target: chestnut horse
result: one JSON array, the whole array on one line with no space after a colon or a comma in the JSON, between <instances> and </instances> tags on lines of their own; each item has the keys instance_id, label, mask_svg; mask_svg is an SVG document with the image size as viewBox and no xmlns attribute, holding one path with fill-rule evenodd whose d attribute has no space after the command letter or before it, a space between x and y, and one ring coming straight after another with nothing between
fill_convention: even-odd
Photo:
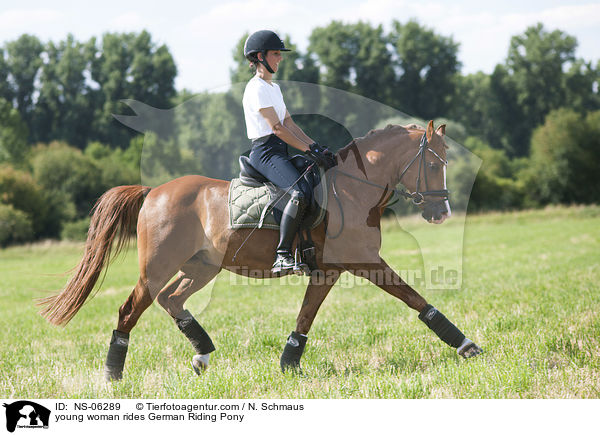
<instances>
[{"instance_id":1,"label":"chestnut horse","mask_svg":"<svg viewBox=\"0 0 600 435\"><path fill-rule=\"evenodd\" d=\"M243 243L252 230L229 228L227 201L230 182L201 176L184 176L154 188L137 185L115 187L104 193L94 208L83 257L73 276L60 294L43 299L41 314L54 324L63 325L69 322L85 302L111 258L123 248L137 224L139 279L131 294L120 308L117 326L113 333L105 366L106 380L121 379L130 333L143 313L156 299L174 320L196 351L191 363L197 374L208 366L209 355L215 348L208 334L184 306L187 299L214 278L222 268L244 275L271 277L270 269L278 239L278 231L267 229L257 230L247 244ZM328 171L329 186L330 206L324 221L312 231L320 273L311 275L294 330L285 344L280 363L282 370L298 368L307 336L319 308L342 272L346 271L363 276L419 313L419 318L445 342L466 358L479 354L481 350L444 316L398 276L380 256L381 239L380 217L400 181L408 190L399 193L411 198L423 211L424 216L429 222L442 223L450 214L446 186L446 163L445 125L435 129L431 120L425 130L415 126L390 126L354 140L336 154L337 166Z\"/></svg>"}]
</instances>

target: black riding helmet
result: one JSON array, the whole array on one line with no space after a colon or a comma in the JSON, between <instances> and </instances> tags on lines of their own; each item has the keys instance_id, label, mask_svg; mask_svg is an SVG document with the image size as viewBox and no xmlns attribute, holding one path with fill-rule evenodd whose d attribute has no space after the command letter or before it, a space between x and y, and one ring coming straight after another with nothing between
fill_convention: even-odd
<instances>
[{"instance_id":1,"label":"black riding helmet","mask_svg":"<svg viewBox=\"0 0 600 435\"><path fill-rule=\"evenodd\" d=\"M267 50L292 51L286 48L283 42L276 33L268 30L260 30L250 35L247 39L244 46L244 55L249 61L262 63L270 73L275 73L265 60ZM259 60L257 54L259 52L263 53L263 60Z\"/></svg>"}]
</instances>

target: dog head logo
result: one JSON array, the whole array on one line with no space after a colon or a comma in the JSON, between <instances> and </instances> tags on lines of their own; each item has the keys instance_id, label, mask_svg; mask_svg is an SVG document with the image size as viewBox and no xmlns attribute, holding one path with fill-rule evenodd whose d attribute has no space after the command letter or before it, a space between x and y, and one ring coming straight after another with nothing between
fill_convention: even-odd
<instances>
[{"instance_id":1,"label":"dog head logo","mask_svg":"<svg viewBox=\"0 0 600 435\"><path fill-rule=\"evenodd\" d=\"M48 428L50 416L50 410L34 402L28 401L19 401L9 404L2 404L6 409L6 427L9 432L14 432L16 428Z\"/></svg>"}]
</instances>

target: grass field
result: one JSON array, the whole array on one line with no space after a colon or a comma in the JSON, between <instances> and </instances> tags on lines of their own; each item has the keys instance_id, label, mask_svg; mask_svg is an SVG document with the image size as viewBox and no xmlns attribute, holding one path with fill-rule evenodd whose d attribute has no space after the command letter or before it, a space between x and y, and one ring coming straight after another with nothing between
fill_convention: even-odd
<instances>
[{"instance_id":1,"label":"grass field","mask_svg":"<svg viewBox=\"0 0 600 435\"><path fill-rule=\"evenodd\" d=\"M230 285L229 272L219 274L208 307L197 317L211 335L217 347L210 370L201 377L194 376L190 366L192 348L164 311L158 306L150 307L133 331L123 382L107 385L101 377L111 332L116 325L117 311L137 279L137 257L132 249L111 266L101 291L91 300L65 329L52 326L39 316L32 300L60 287L67 281L63 273L79 262L83 244L49 243L0 250L0 365L0 396L36 398L492 398L600 398L600 207L572 207L467 217L464 247L464 286L460 291L423 291L423 295L484 349L484 355L472 360L462 360L419 321L412 310L374 286L364 283L349 289L335 286L318 314L302 360L305 376L281 375L278 361L287 335L293 328L304 290L302 285L286 286L275 280L264 286ZM411 226L411 219L385 221L383 256L395 265L415 263L414 248L398 226ZM188 302L189 311L199 312L208 299L199 293Z\"/></svg>"}]
</instances>

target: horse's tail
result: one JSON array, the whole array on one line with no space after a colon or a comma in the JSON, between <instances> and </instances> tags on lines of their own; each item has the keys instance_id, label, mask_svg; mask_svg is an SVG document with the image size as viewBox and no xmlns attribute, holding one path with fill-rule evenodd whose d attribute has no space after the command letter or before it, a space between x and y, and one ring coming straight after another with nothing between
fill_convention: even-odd
<instances>
[{"instance_id":1,"label":"horse's tail","mask_svg":"<svg viewBox=\"0 0 600 435\"><path fill-rule=\"evenodd\" d=\"M95 286L102 271L109 263L112 257L116 256L127 244L130 238L134 236L139 213L144 199L151 188L146 186L134 185L130 186L119 186L111 189L104 193L94 206L83 257L76 268L75 273L61 293L41 299L37 304L44 307L39 313L50 322L56 325L66 325L75 315L89 296ZM111 254L111 248L116 237L118 243Z\"/></svg>"}]
</instances>

